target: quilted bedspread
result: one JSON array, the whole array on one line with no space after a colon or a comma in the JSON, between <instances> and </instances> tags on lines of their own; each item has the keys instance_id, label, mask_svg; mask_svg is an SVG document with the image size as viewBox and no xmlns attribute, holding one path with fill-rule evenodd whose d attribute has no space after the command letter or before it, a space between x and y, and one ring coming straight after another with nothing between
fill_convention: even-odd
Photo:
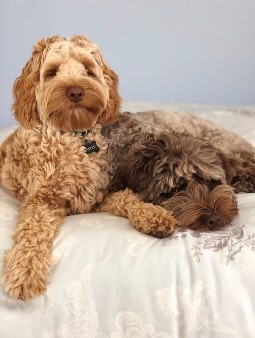
<instances>
[{"instance_id":1,"label":"quilted bedspread","mask_svg":"<svg viewBox=\"0 0 255 338\"><path fill-rule=\"evenodd\" d=\"M241 194L237 196L240 213L231 225L221 231L204 233L176 230L173 235L163 239L156 239L136 231L127 219L104 213L70 216L65 218L61 231L54 244L54 266L51 280L46 294L26 303L11 299L0 286L0 338L74 338L78 337L95 338L212 338L242 338L255 337L255 194ZM131 111L146 110L158 108L170 110L192 111L210 119L242 135L255 145L255 108L238 108L190 106L177 106L129 103L123 107ZM11 243L11 239L20 203L0 187L0 258ZM0 142L12 131L14 127L5 129L0 132Z\"/></svg>"}]
</instances>

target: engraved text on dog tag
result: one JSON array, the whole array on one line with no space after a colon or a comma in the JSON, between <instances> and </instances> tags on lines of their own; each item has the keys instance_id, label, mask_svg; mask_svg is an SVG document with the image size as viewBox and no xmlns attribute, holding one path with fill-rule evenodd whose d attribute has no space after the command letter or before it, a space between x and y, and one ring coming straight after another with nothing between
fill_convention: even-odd
<instances>
[{"instance_id":1,"label":"engraved text on dog tag","mask_svg":"<svg viewBox=\"0 0 255 338\"><path fill-rule=\"evenodd\" d=\"M99 148L96 142L97 141L86 141L86 142L82 144L85 148L85 153L90 154L96 152L94 153L98 153L100 149Z\"/></svg>"}]
</instances>

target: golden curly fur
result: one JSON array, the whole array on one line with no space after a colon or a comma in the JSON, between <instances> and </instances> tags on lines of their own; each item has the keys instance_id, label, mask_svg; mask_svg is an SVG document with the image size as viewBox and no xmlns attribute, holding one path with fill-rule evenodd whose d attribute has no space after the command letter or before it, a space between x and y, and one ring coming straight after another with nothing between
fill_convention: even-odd
<instances>
[{"instance_id":1,"label":"golden curly fur","mask_svg":"<svg viewBox=\"0 0 255 338\"><path fill-rule=\"evenodd\" d=\"M100 124L114 123L119 115L121 101L118 91L118 77L107 65L96 45L82 35L67 39L55 36L48 39L42 39L35 46L31 58L25 66L20 77L15 81L13 110L16 118L21 124L18 128L0 147L0 182L9 192L22 201L17 222L13 246L4 254L3 284L6 291L13 297L27 301L45 291L52 263L52 251L53 241L57 234L61 223L65 215L90 212L94 210L103 202L108 190L108 166L107 145L100 131ZM141 231L160 237L165 236L172 232L176 220L163 208L144 203L129 189L109 195L100 208L104 211L110 211L117 215L129 217L135 227ZM87 152L86 145L95 142L97 150L91 153ZM87 132L75 134L77 130ZM161 232L163 223L164 227L163 234Z\"/></svg>"}]
</instances>

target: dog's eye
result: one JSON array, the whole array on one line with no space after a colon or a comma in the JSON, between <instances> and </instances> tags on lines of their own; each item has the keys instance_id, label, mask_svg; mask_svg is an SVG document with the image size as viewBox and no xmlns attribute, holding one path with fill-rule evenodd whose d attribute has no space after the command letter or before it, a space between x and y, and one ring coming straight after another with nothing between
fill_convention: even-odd
<instances>
[{"instance_id":1,"label":"dog's eye","mask_svg":"<svg viewBox=\"0 0 255 338\"><path fill-rule=\"evenodd\" d=\"M175 191L171 191L169 192L162 193L158 196L161 198L165 200L171 198L173 196L174 192Z\"/></svg>"},{"instance_id":2,"label":"dog's eye","mask_svg":"<svg viewBox=\"0 0 255 338\"><path fill-rule=\"evenodd\" d=\"M182 190L186 188L188 184L185 178L184 177L180 177L179 182L177 184L177 188Z\"/></svg>"},{"instance_id":3,"label":"dog's eye","mask_svg":"<svg viewBox=\"0 0 255 338\"><path fill-rule=\"evenodd\" d=\"M44 80L46 81L51 79L57 75L57 70L58 72L57 68L51 68L53 69L48 69L44 74Z\"/></svg>"},{"instance_id":4,"label":"dog's eye","mask_svg":"<svg viewBox=\"0 0 255 338\"><path fill-rule=\"evenodd\" d=\"M89 77L96 78L95 72L94 74L91 70L87 70L87 74Z\"/></svg>"}]
</instances>

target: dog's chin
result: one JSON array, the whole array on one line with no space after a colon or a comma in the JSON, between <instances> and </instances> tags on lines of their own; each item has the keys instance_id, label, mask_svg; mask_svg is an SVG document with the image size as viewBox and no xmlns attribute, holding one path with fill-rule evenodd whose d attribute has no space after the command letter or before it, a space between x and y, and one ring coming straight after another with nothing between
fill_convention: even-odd
<instances>
[{"instance_id":1,"label":"dog's chin","mask_svg":"<svg viewBox=\"0 0 255 338\"><path fill-rule=\"evenodd\" d=\"M88 108L77 105L78 106L65 110L49 112L47 122L48 125L63 132L75 131L80 130L87 130L93 127L96 123L100 115L100 111L96 111Z\"/></svg>"}]
</instances>

